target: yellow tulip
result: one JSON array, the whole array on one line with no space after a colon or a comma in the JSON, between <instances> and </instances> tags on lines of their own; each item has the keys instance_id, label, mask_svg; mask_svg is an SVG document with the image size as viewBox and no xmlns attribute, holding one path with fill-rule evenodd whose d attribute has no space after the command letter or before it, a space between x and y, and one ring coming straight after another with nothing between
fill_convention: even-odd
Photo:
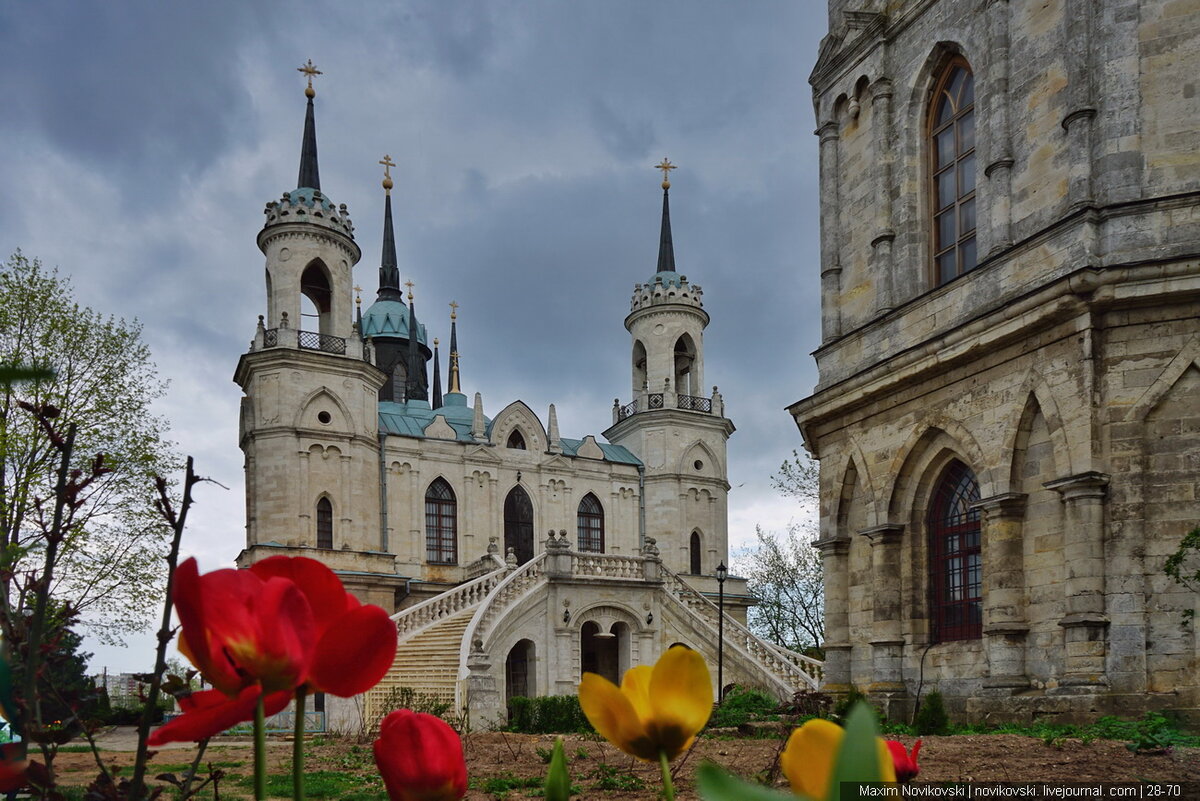
<instances>
[{"instance_id":1,"label":"yellow tulip","mask_svg":"<svg viewBox=\"0 0 1200 801\"><path fill-rule=\"evenodd\" d=\"M579 687L579 698L582 709L593 726L603 737L623 751L641 760L656 762L663 758L672 760L690 747L696 735L706 724L712 711L713 693L709 672L701 656L690 648L674 646L661 656L654 666L637 666L627 671L619 688L607 679L596 674L585 673Z\"/></svg>"},{"instance_id":2,"label":"yellow tulip","mask_svg":"<svg viewBox=\"0 0 1200 801\"><path fill-rule=\"evenodd\" d=\"M819 800L827 798L836 762L844 736L843 728L827 720L813 719L793 731L780 758L781 767L796 795ZM883 781L892 782L896 781L893 761L885 742L876 737L879 753L880 774Z\"/></svg>"}]
</instances>

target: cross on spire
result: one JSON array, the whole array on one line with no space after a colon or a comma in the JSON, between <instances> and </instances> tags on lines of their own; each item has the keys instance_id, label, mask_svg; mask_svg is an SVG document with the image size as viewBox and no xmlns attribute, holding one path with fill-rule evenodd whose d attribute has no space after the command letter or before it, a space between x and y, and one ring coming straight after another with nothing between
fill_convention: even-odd
<instances>
[{"instance_id":1,"label":"cross on spire","mask_svg":"<svg viewBox=\"0 0 1200 801\"><path fill-rule=\"evenodd\" d=\"M311 59L307 59L307 63L296 69L306 75L308 81L305 94L309 97L313 97L315 93L312 82L314 76L324 74L315 67Z\"/></svg>"},{"instance_id":2,"label":"cross on spire","mask_svg":"<svg viewBox=\"0 0 1200 801\"><path fill-rule=\"evenodd\" d=\"M356 305L361 306L361 297L362 287L356 284L353 289L356 294Z\"/></svg>"},{"instance_id":3,"label":"cross on spire","mask_svg":"<svg viewBox=\"0 0 1200 801\"><path fill-rule=\"evenodd\" d=\"M385 175L382 184L388 194L389 194L394 185L390 173L390 168L396 166L396 162L392 161L390 155L386 155L378 163L385 167Z\"/></svg>"},{"instance_id":4,"label":"cross on spire","mask_svg":"<svg viewBox=\"0 0 1200 801\"><path fill-rule=\"evenodd\" d=\"M409 281L405 282L405 285L408 289L408 300L411 302L413 299L413 292L412 290L415 285L410 279Z\"/></svg>"},{"instance_id":5,"label":"cross on spire","mask_svg":"<svg viewBox=\"0 0 1200 801\"><path fill-rule=\"evenodd\" d=\"M654 165L656 169L660 169L663 173L663 188L666 189L670 188L669 171L672 170L677 169L676 165L671 164L665 156L659 165Z\"/></svg>"},{"instance_id":6,"label":"cross on spire","mask_svg":"<svg viewBox=\"0 0 1200 801\"><path fill-rule=\"evenodd\" d=\"M459 305L455 301L451 301L449 304L452 310L451 315L451 320L456 320L457 307L458 309Z\"/></svg>"}]
</instances>

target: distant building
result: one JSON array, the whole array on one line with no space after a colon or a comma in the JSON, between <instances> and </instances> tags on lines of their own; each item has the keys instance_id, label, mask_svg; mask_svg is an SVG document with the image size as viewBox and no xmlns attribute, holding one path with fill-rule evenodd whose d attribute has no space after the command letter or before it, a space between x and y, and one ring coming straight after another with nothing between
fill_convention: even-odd
<instances>
[{"instance_id":1,"label":"distant building","mask_svg":"<svg viewBox=\"0 0 1200 801\"><path fill-rule=\"evenodd\" d=\"M830 26L811 77L820 143L822 337L817 388L790 408L809 448L821 461L821 539L826 581L826 689L867 691L894 715L907 712L918 692L942 691L952 711L978 719L1083 718L1161 708L1195 711L1200 704L1200 640L1180 614L1198 601L1165 578L1162 564L1200 515L1200 6L1164 0L928 1L830 0Z\"/></svg>"}]
</instances>

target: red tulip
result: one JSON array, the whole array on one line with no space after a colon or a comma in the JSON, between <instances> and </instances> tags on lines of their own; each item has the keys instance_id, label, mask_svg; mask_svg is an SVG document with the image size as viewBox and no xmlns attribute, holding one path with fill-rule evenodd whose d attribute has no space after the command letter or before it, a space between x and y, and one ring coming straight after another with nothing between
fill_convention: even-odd
<instances>
[{"instance_id":1,"label":"red tulip","mask_svg":"<svg viewBox=\"0 0 1200 801\"><path fill-rule=\"evenodd\" d=\"M27 782L27 775L28 763L26 757L26 746L21 741L0 745L0 792L13 792L23 787Z\"/></svg>"},{"instance_id":2,"label":"red tulip","mask_svg":"<svg viewBox=\"0 0 1200 801\"><path fill-rule=\"evenodd\" d=\"M460 738L448 724L432 715L402 709L389 713L381 723L380 735L374 744L374 757L391 801L456 801L465 795L467 787L466 767Z\"/></svg>"},{"instance_id":3,"label":"red tulip","mask_svg":"<svg viewBox=\"0 0 1200 801\"><path fill-rule=\"evenodd\" d=\"M916 740L910 755L902 744L893 740L887 740L886 744L892 756L897 782L904 783L910 781L918 775L919 769L917 759L921 744L921 740Z\"/></svg>"},{"instance_id":4,"label":"red tulip","mask_svg":"<svg viewBox=\"0 0 1200 801\"><path fill-rule=\"evenodd\" d=\"M311 664L315 642L313 615L305 595L289 579L273 577L266 580L247 570L222 569L200 576L195 558L183 562L176 571L174 597L181 625L179 648L215 687L231 697L238 697L241 690L260 683L264 692L292 690L306 680Z\"/></svg>"},{"instance_id":5,"label":"red tulip","mask_svg":"<svg viewBox=\"0 0 1200 801\"><path fill-rule=\"evenodd\" d=\"M367 691L381 680L393 664L397 645L396 626L386 612L378 606L361 604L352 594L346 592L339 578L323 563L304 557L275 556L254 564L249 570L265 581L278 578L291 580L305 596L312 610L315 623L315 651L307 683L311 692L325 692L342 697L351 697Z\"/></svg>"},{"instance_id":6,"label":"red tulip","mask_svg":"<svg viewBox=\"0 0 1200 801\"><path fill-rule=\"evenodd\" d=\"M171 742L203 740L243 722L253 719L257 702L262 692L258 685L244 688L236 698L230 698L219 690L202 690L180 699L180 704L183 714L152 732L148 739L148 745L155 747ZM265 714L269 716L277 713L287 706L292 697L290 691L280 691L266 695L264 700Z\"/></svg>"}]
</instances>

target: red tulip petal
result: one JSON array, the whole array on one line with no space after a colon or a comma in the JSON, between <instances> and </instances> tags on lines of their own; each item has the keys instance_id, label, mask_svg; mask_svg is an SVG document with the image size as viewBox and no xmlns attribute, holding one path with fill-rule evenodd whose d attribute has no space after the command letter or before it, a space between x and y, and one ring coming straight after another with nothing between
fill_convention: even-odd
<instances>
[{"instance_id":1,"label":"red tulip petal","mask_svg":"<svg viewBox=\"0 0 1200 801\"><path fill-rule=\"evenodd\" d=\"M172 742L185 741L198 741L215 735L240 723L253 719L258 699L262 692L258 685L244 688L235 699L218 690L206 690L193 693L179 702L184 714L163 725L150 734L147 744L154 747ZM265 714L269 716L277 713L287 706L292 696L290 692L283 691L266 695L265 701Z\"/></svg>"},{"instance_id":2,"label":"red tulip petal","mask_svg":"<svg viewBox=\"0 0 1200 801\"><path fill-rule=\"evenodd\" d=\"M396 626L384 610L375 605L364 605L342 615L318 642L310 675L310 682L316 690L342 697L351 697L366 691L377 684L392 666L397 646Z\"/></svg>"},{"instance_id":3,"label":"red tulip petal","mask_svg":"<svg viewBox=\"0 0 1200 801\"><path fill-rule=\"evenodd\" d=\"M288 578L295 582L307 599L311 607L318 635L328 629L348 608L346 604L346 593L341 581L331 569L319 561L304 557L275 556L254 564L249 570L264 580L274 577Z\"/></svg>"},{"instance_id":4,"label":"red tulip petal","mask_svg":"<svg viewBox=\"0 0 1200 801\"><path fill-rule=\"evenodd\" d=\"M244 680L225 656L218 651L214 654L212 641L207 626L206 595L196 559L190 557L176 568L173 600L181 625L181 640L186 643L186 655L210 683L228 694L236 694L245 684Z\"/></svg>"},{"instance_id":5,"label":"red tulip petal","mask_svg":"<svg viewBox=\"0 0 1200 801\"><path fill-rule=\"evenodd\" d=\"M24 786L27 782L26 773L28 765L26 757L26 746L22 743L8 743L0 747L0 792L13 792Z\"/></svg>"},{"instance_id":6,"label":"red tulip petal","mask_svg":"<svg viewBox=\"0 0 1200 801\"><path fill-rule=\"evenodd\" d=\"M291 580L277 577L268 580L263 588L256 611L256 637L247 650L238 654L253 676L260 680L267 691L290 690L303 683L307 676L312 660L316 636L311 610L305 596Z\"/></svg>"},{"instance_id":7,"label":"red tulip petal","mask_svg":"<svg viewBox=\"0 0 1200 801\"><path fill-rule=\"evenodd\" d=\"M404 709L390 713L381 724L380 737L374 742L374 757L391 801L456 801L465 795L467 787L466 769L460 737L444 721L433 716Z\"/></svg>"}]
</instances>

